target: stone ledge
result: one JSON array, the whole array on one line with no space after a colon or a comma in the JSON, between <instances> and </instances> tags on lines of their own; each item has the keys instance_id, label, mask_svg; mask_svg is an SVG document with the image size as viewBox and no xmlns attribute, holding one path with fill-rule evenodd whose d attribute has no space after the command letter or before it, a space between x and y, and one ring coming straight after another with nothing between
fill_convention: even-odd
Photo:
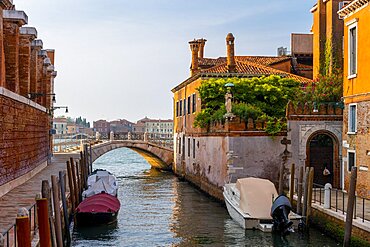
<instances>
[{"instance_id":1,"label":"stone ledge","mask_svg":"<svg viewBox=\"0 0 370 247\"><path fill-rule=\"evenodd\" d=\"M4 20L16 21L20 22L20 25L24 25L28 23L28 17L24 11L10 10L3 10L3 16Z\"/></svg>"},{"instance_id":2,"label":"stone ledge","mask_svg":"<svg viewBox=\"0 0 370 247\"><path fill-rule=\"evenodd\" d=\"M47 51L45 50L40 50L38 54L38 56L41 56L46 58L47 56Z\"/></svg>"},{"instance_id":3,"label":"stone ledge","mask_svg":"<svg viewBox=\"0 0 370 247\"><path fill-rule=\"evenodd\" d=\"M29 172L7 183L0 186L0 198L13 189L24 183L30 179L42 170L47 166L47 161L45 161L43 162L35 168Z\"/></svg>"},{"instance_id":4,"label":"stone ledge","mask_svg":"<svg viewBox=\"0 0 370 247\"><path fill-rule=\"evenodd\" d=\"M37 38L37 31L35 27L21 27L20 30L20 34L23 35L27 35L32 36L33 39Z\"/></svg>"},{"instance_id":5,"label":"stone ledge","mask_svg":"<svg viewBox=\"0 0 370 247\"><path fill-rule=\"evenodd\" d=\"M24 104L28 105L41 111L46 112L46 108L38 104L33 101L15 93L5 88L1 87L0 88L0 95L2 95L6 97L10 98Z\"/></svg>"},{"instance_id":6,"label":"stone ledge","mask_svg":"<svg viewBox=\"0 0 370 247\"><path fill-rule=\"evenodd\" d=\"M41 47L41 50L43 48L43 44L42 40L38 39L37 40L33 40L31 44L31 46L36 47Z\"/></svg>"}]
</instances>

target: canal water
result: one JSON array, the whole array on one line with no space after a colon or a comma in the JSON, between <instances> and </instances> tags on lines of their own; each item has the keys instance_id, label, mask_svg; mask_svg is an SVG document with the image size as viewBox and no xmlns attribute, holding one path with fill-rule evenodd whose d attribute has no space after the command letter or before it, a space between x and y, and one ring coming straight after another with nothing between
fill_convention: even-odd
<instances>
[{"instance_id":1,"label":"canal water","mask_svg":"<svg viewBox=\"0 0 370 247\"><path fill-rule=\"evenodd\" d=\"M94 162L93 168L107 169L118 178L119 188L119 198L121 205L117 224L109 227L98 227L78 228L73 230L72 246L84 247L123 246L142 246L146 247L157 246L210 246L214 247L223 246L306 246L340 246L334 241L316 230L311 229L309 234L303 235L295 233L284 238L267 233L250 230L246 231L239 227L229 216L225 207L220 203L213 200L186 182L180 180L170 172L163 172L151 169L149 164L137 153L129 149L121 148L112 151L104 155Z\"/></svg>"}]
</instances>

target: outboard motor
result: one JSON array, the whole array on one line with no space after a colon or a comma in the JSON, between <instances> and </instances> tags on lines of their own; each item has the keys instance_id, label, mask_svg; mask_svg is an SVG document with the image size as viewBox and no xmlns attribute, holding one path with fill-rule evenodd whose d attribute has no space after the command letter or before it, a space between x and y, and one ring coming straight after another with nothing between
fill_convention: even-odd
<instances>
[{"instance_id":1,"label":"outboard motor","mask_svg":"<svg viewBox=\"0 0 370 247\"><path fill-rule=\"evenodd\" d=\"M284 195L279 195L273 203L271 210L271 215L273 219L273 231L275 231L279 232L283 235L285 235L289 233L294 231L292 227L293 223L293 222L289 220L288 216L291 210L291 204L288 198Z\"/></svg>"}]
</instances>

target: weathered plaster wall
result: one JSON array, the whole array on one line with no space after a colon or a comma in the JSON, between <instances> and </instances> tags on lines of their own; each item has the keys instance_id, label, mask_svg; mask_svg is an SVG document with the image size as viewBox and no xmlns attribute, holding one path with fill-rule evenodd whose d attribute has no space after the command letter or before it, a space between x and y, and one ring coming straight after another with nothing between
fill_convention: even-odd
<instances>
[{"instance_id":1,"label":"weathered plaster wall","mask_svg":"<svg viewBox=\"0 0 370 247\"><path fill-rule=\"evenodd\" d=\"M222 186L231 178L233 183L237 178L253 176L265 178L269 179L277 184L278 178L278 173L276 172L283 160L283 153L285 149L285 145L280 144L283 136L273 138L265 135L257 136L244 135L230 136L189 136L185 137L185 147L183 141L184 137L181 135L181 145L178 144L179 136L175 135L175 139L177 143L175 150L175 159L174 172L190 181L207 193L223 201L222 192ZM230 178L228 175L228 164L237 168ZM193 151L193 138L195 141L195 158ZM181 146L181 154L179 151L179 146ZM190 145L187 144L190 139Z\"/></svg>"}]
</instances>

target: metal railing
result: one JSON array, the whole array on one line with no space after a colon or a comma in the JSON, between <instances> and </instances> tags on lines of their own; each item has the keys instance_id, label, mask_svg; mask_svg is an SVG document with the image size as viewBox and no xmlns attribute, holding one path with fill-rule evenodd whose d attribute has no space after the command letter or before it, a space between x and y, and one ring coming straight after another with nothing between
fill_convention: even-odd
<instances>
[{"instance_id":1,"label":"metal railing","mask_svg":"<svg viewBox=\"0 0 370 247\"><path fill-rule=\"evenodd\" d=\"M16 247L17 245L17 230L16 223L13 223L12 225L7 228L7 230L2 233L1 233L4 238L4 247ZM30 225L31 235L35 236L37 233L38 227L37 218L36 207L36 203L35 203L28 209L28 213L30 221Z\"/></svg>"},{"instance_id":2,"label":"metal railing","mask_svg":"<svg viewBox=\"0 0 370 247\"><path fill-rule=\"evenodd\" d=\"M334 188L329 188L329 196L330 200L329 203L330 209L337 211L342 212L343 216L347 210L347 206L348 196L346 192L342 190ZM355 198L354 208L354 212L353 219L360 218L362 222L370 221L370 213L366 213L366 206L370 209L370 200L366 199L356 195ZM324 204L325 189L323 185L314 184L312 201L320 205Z\"/></svg>"}]
</instances>

